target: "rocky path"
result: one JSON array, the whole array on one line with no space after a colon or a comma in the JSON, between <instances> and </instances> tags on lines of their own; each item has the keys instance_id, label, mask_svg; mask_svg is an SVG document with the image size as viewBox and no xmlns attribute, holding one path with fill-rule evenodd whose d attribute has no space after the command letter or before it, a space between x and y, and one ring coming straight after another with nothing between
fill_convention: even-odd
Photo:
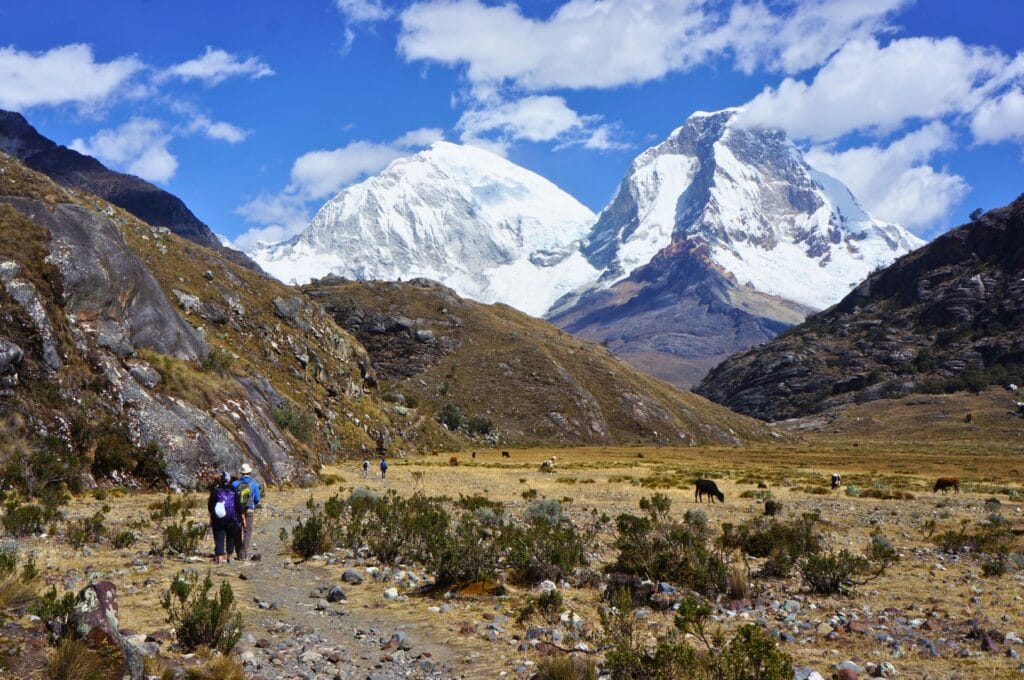
<instances>
[{"instance_id":1,"label":"rocky path","mask_svg":"<svg viewBox=\"0 0 1024 680\"><path fill-rule=\"evenodd\" d=\"M279 536L282 529L290 529L303 508L270 507L258 512L254 551L261 553L261 560L242 565L235 563L218 569L214 574L231 579L242 605L248 629L240 647L245 668L256 677L317 680L365 678L369 679L474 677L453 673L452 668L459 663L457 651L446 645L438 628L403 615L402 607L387 606L384 591L393 586L380 570L360 564L360 560L343 560L333 555L299 563ZM341 581L346 570L350 582Z\"/></svg>"}]
</instances>

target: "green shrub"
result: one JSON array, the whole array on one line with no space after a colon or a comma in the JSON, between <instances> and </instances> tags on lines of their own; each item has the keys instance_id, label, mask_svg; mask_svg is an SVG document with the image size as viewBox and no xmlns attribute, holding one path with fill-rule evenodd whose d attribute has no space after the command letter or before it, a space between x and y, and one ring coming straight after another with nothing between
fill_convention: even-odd
<instances>
[{"instance_id":1,"label":"green shrub","mask_svg":"<svg viewBox=\"0 0 1024 680\"><path fill-rule=\"evenodd\" d=\"M568 521L554 523L542 516L530 519L523 528L513 524L503 527L500 540L507 553L507 564L511 571L512 580L517 583L532 584L545 580L559 581L569 575L578 567L586 563L586 551L589 540Z\"/></svg>"},{"instance_id":2,"label":"green shrub","mask_svg":"<svg viewBox=\"0 0 1024 680\"><path fill-rule=\"evenodd\" d=\"M493 431L493 422L489 417L477 415L470 418L466 425L468 431L471 435L482 436L489 434Z\"/></svg>"},{"instance_id":3,"label":"green shrub","mask_svg":"<svg viewBox=\"0 0 1024 680\"><path fill-rule=\"evenodd\" d=\"M211 347L210 351L200 364L203 371L215 373L223 376L230 372L231 367L235 361L235 357L232 353L218 347Z\"/></svg>"},{"instance_id":4,"label":"green shrub","mask_svg":"<svg viewBox=\"0 0 1024 680\"><path fill-rule=\"evenodd\" d=\"M449 430L454 432L461 429L466 425L466 421L465 417L459 408L453 404L448 403L441 409L436 418L439 423L443 425Z\"/></svg>"},{"instance_id":5,"label":"green shrub","mask_svg":"<svg viewBox=\"0 0 1024 680\"><path fill-rule=\"evenodd\" d=\"M135 533L129 530L126 530L118 533L111 538L111 543L114 548L123 549L133 546L137 541L137 537Z\"/></svg>"},{"instance_id":6,"label":"green shrub","mask_svg":"<svg viewBox=\"0 0 1024 680\"><path fill-rule=\"evenodd\" d=\"M861 493L860 488L850 483L845 490L845 494L850 497L859 497Z\"/></svg>"},{"instance_id":7,"label":"green shrub","mask_svg":"<svg viewBox=\"0 0 1024 680\"><path fill-rule=\"evenodd\" d=\"M747 624L740 627L722 651L718 664L722 677L728 680L790 680L795 676L791 657L778 649L776 642L761 628L753 624Z\"/></svg>"},{"instance_id":8,"label":"green shrub","mask_svg":"<svg viewBox=\"0 0 1024 680\"><path fill-rule=\"evenodd\" d=\"M34 504L18 505L7 505L2 520L3 527L11 536L22 537L42 533L47 520L47 514L43 507Z\"/></svg>"},{"instance_id":9,"label":"green shrub","mask_svg":"<svg viewBox=\"0 0 1024 680\"><path fill-rule=\"evenodd\" d=\"M325 522L323 513L314 509L307 517L305 521L298 519L291 532L291 550L305 559L307 559L331 550L331 542L328 528Z\"/></svg>"},{"instance_id":10,"label":"green shrub","mask_svg":"<svg viewBox=\"0 0 1024 680\"><path fill-rule=\"evenodd\" d=\"M183 573L176 577L161 602L168 615L168 621L174 626L178 643L184 651L191 652L202 646L217 650L226 655L230 653L242 636L242 618L237 609L232 588L228 582L223 581L217 593L209 597L214 584L209 572L200 583L197 573Z\"/></svg>"},{"instance_id":11,"label":"green shrub","mask_svg":"<svg viewBox=\"0 0 1024 680\"><path fill-rule=\"evenodd\" d=\"M647 518L622 513L616 520L616 535L614 546L618 551L615 562L608 567L610 571L631 574L656 581L668 581L703 593L722 592L726 587L727 577L725 563L709 549L707 527L699 524L683 524L667 521L668 508L659 500L640 505L648 512Z\"/></svg>"},{"instance_id":12,"label":"green shrub","mask_svg":"<svg viewBox=\"0 0 1024 680\"><path fill-rule=\"evenodd\" d=\"M73 547L80 548L87 544L100 542L106 534L106 514L101 510L91 516L82 518L69 522L67 528L67 540Z\"/></svg>"},{"instance_id":13,"label":"green shrub","mask_svg":"<svg viewBox=\"0 0 1024 680\"><path fill-rule=\"evenodd\" d=\"M436 573L435 582L438 587L446 587L454 584L490 580L496 576L501 561L501 552L493 536L470 516L465 515L453 528L443 534L433 547L428 559L428 566Z\"/></svg>"},{"instance_id":14,"label":"green shrub","mask_svg":"<svg viewBox=\"0 0 1024 680\"><path fill-rule=\"evenodd\" d=\"M779 501L772 499L766 499L764 503L764 516L774 517L782 513L783 508L783 504Z\"/></svg>"},{"instance_id":15,"label":"green shrub","mask_svg":"<svg viewBox=\"0 0 1024 680\"><path fill-rule=\"evenodd\" d=\"M194 506L194 502L189 496L182 494L176 495L166 494L161 501L150 503L147 508L151 511L151 518L158 522L175 517L186 512Z\"/></svg>"},{"instance_id":16,"label":"green shrub","mask_svg":"<svg viewBox=\"0 0 1024 680\"><path fill-rule=\"evenodd\" d=\"M460 508L465 510L474 511L481 508L487 508L499 513L504 512L504 505L500 502L492 500L482 495L478 495L464 496L460 494L459 499L455 501L455 505Z\"/></svg>"},{"instance_id":17,"label":"green shrub","mask_svg":"<svg viewBox=\"0 0 1024 680\"><path fill-rule=\"evenodd\" d=\"M524 517L527 522L532 522L536 520L542 520L550 524L559 524L564 518L561 503L556 499L544 499L531 501L525 510Z\"/></svg>"},{"instance_id":18,"label":"green shrub","mask_svg":"<svg viewBox=\"0 0 1024 680\"><path fill-rule=\"evenodd\" d=\"M822 546L821 538L816 531L817 518L812 515L805 515L795 520L786 522L761 517L737 527L728 523L723 523L721 543L726 550L737 549L752 557L768 558L762 568L759 575L769 577L787 577L798 560L807 555L819 552Z\"/></svg>"},{"instance_id":19,"label":"green shrub","mask_svg":"<svg viewBox=\"0 0 1024 680\"><path fill-rule=\"evenodd\" d=\"M190 519L186 520L184 516L178 522L170 523L164 527L162 535L162 544L158 552L164 555L174 554L183 555L190 555L195 554L201 541L207 532L208 525L204 523L200 524Z\"/></svg>"},{"instance_id":20,"label":"green shrub","mask_svg":"<svg viewBox=\"0 0 1024 680\"><path fill-rule=\"evenodd\" d=\"M35 598L30 606L29 610L49 625L55 623L60 625L51 626L51 630L58 630L65 634L69 633L68 624L77 600L75 593L68 591L60 596L55 586L51 586L51 588L43 594Z\"/></svg>"},{"instance_id":21,"label":"green shrub","mask_svg":"<svg viewBox=\"0 0 1024 680\"><path fill-rule=\"evenodd\" d=\"M307 442L311 439L315 425L315 418L307 412L292 404L286 403L272 410L272 415L276 423L280 428L289 432L300 441Z\"/></svg>"},{"instance_id":22,"label":"green shrub","mask_svg":"<svg viewBox=\"0 0 1024 680\"><path fill-rule=\"evenodd\" d=\"M799 564L801 574L805 583L812 592L825 595L850 593L854 586L864 583L860 580L869 570L869 562L867 558L852 553L844 548L838 552L808 555Z\"/></svg>"}]
</instances>

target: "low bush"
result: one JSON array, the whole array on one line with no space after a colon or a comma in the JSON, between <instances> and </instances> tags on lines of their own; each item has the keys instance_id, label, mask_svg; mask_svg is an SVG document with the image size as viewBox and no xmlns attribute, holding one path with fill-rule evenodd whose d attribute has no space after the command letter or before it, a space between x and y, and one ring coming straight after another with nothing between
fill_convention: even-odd
<instances>
[{"instance_id":1,"label":"low bush","mask_svg":"<svg viewBox=\"0 0 1024 680\"><path fill-rule=\"evenodd\" d=\"M848 594L854 586L861 583L860 578L868 571L869 563L865 557L854 554L843 548L838 552L809 555L799 563L800 571L805 583L811 591L820 594Z\"/></svg>"},{"instance_id":2,"label":"low bush","mask_svg":"<svg viewBox=\"0 0 1024 680\"><path fill-rule=\"evenodd\" d=\"M222 581L220 588L214 595L210 596L214 583L209 573L200 581L197 573L182 573L176 577L161 602L168 615L168 621L174 626L178 644L185 652L192 652L202 646L217 650L226 655L230 653L242 636L243 627L241 615L237 609L232 588L228 582Z\"/></svg>"},{"instance_id":3,"label":"low bush","mask_svg":"<svg viewBox=\"0 0 1024 680\"><path fill-rule=\"evenodd\" d=\"M37 616L50 627L51 631L59 631L63 636L70 632L68 626L69 621L76 603L76 594L67 590L61 596L54 585L49 590L35 598L29 607L29 611Z\"/></svg>"},{"instance_id":4,"label":"low bush","mask_svg":"<svg viewBox=\"0 0 1024 680\"><path fill-rule=\"evenodd\" d=\"M966 522L957 529L950 529L935 535L932 539L942 552L953 553L968 551L985 554L1004 555L1014 551L1017 546L1017 539L1008 523L1004 521L988 522L980 525L972 530Z\"/></svg>"},{"instance_id":5,"label":"low bush","mask_svg":"<svg viewBox=\"0 0 1024 680\"><path fill-rule=\"evenodd\" d=\"M72 547L80 548L88 544L99 543L106 534L106 514L101 510L90 516L71 521L67 524L67 540Z\"/></svg>"},{"instance_id":6,"label":"low bush","mask_svg":"<svg viewBox=\"0 0 1024 680\"><path fill-rule=\"evenodd\" d=\"M181 555L192 555L197 551L200 543L207 532L209 526L204 523L197 523L190 519L185 520L183 516L179 521L168 524L163 528L161 545L157 552L164 555L176 554Z\"/></svg>"},{"instance_id":7,"label":"low bush","mask_svg":"<svg viewBox=\"0 0 1024 680\"><path fill-rule=\"evenodd\" d=\"M614 546L618 552L616 559L607 569L611 571L635 575L657 581L668 581L704 593L725 591L727 578L725 563L708 548L708 532L705 525L677 523L667 520L668 510L665 499L650 500L640 505L647 513L646 517L623 514L616 519L616 535Z\"/></svg>"},{"instance_id":8,"label":"low bush","mask_svg":"<svg viewBox=\"0 0 1024 680\"><path fill-rule=\"evenodd\" d=\"M211 660L204 667L193 667L186 670L185 675L186 680L245 680L246 676L244 670L234 658L222 656Z\"/></svg>"},{"instance_id":9,"label":"low bush","mask_svg":"<svg viewBox=\"0 0 1024 680\"><path fill-rule=\"evenodd\" d=\"M129 548L137 542L137 536L134 532L127 530L118 533L111 538L111 543L114 548L121 549Z\"/></svg>"},{"instance_id":10,"label":"low bush","mask_svg":"<svg viewBox=\"0 0 1024 680\"><path fill-rule=\"evenodd\" d=\"M5 531L15 537L22 537L42 533L47 522L47 512L42 506L35 504L10 504L5 507L2 523Z\"/></svg>"},{"instance_id":11,"label":"low bush","mask_svg":"<svg viewBox=\"0 0 1024 680\"><path fill-rule=\"evenodd\" d=\"M489 417L483 416L473 416L467 421L466 428L471 435L482 436L490 434L494 428L493 422Z\"/></svg>"},{"instance_id":12,"label":"low bush","mask_svg":"<svg viewBox=\"0 0 1024 680\"><path fill-rule=\"evenodd\" d=\"M272 410L272 416L279 427L291 433L298 441L308 442L312 437L316 421L312 415L300 408L290 403L286 403Z\"/></svg>"},{"instance_id":13,"label":"low bush","mask_svg":"<svg viewBox=\"0 0 1024 680\"><path fill-rule=\"evenodd\" d=\"M453 404L450 403L445 405L437 415L435 419L449 430L454 432L463 428L466 424L466 420L461 410Z\"/></svg>"},{"instance_id":14,"label":"low bush","mask_svg":"<svg viewBox=\"0 0 1024 680\"><path fill-rule=\"evenodd\" d=\"M586 549L592 537L583 534L569 521L551 522L542 515L529 520L523 528L513 524L503 527L499 540L507 556L506 562L511 571L511 578L516 583L531 584L546 580L558 581L568 576L578 567L586 563Z\"/></svg>"},{"instance_id":15,"label":"low bush","mask_svg":"<svg viewBox=\"0 0 1024 680\"><path fill-rule=\"evenodd\" d=\"M166 494L161 501L154 502L148 505L148 508L151 512L151 518L157 522L176 517L180 514L185 513L194 506L194 502L192 498L183 494L174 495Z\"/></svg>"},{"instance_id":16,"label":"low bush","mask_svg":"<svg viewBox=\"0 0 1024 680\"><path fill-rule=\"evenodd\" d=\"M211 347L210 351L202 361L200 365L203 371L215 373L222 376L228 374L235 360L235 356L230 352L218 347Z\"/></svg>"},{"instance_id":17,"label":"low bush","mask_svg":"<svg viewBox=\"0 0 1024 680\"><path fill-rule=\"evenodd\" d=\"M532 501L527 507L524 514L525 520L529 522L536 520L543 520L551 524L559 524L564 518L561 503L556 499L543 499Z\"/></svg>"},{"instance_id":18,"label":"low bush","mask_svg":"<svg viewBox=\"0 0 1024 680\"><path fill-rule=\"evenodd\" d=\"M330 551L332 545L330 533L323 514L319 509L313 509L303 522L301 518L296 521L296 525L291 529L291 550L305 559Z\"/></svg>"},{"instance_id":19,"label":"low bush","mask_svg":"<svg viewBox=\"0 0 1024 680\"><path fill-rule=\"evenodd\" d=\"M783 507L782 502L770 498L765 500L764 505L764 516L774 517L782 513Z\"/></svg>"},{"instance_id":20,"label":"low bush","mask_svg":"<svg viewBox=\"0 0 1024 680\"><path fill-rule=\"evenodd\" d=\"M36 587L35 583L38 578L38 570L35 566L34 562L30 561L23 565L20 574L17 568L17 555L12 551L0 551L0 623L9 617L20 616L31 604L35 598L36 592Z\"/></svg>"},{"instance_id":21,"label":"low bush","mask_svg":"<svg viewBox=\"0 0 1024 680\"><path fill-rule=\"evenodd\" d=\"M737 549L750 556L767 559L761 570L760 575L768 577L787 577L798 560L807 555L819 552L822 546L821 536L816 531L817 518L813 515L806 515L789 522L762 518L737 526L727 523L722 524L722 536L720 540L722 547L728 550Z\"/></svg>"}]
</instances>

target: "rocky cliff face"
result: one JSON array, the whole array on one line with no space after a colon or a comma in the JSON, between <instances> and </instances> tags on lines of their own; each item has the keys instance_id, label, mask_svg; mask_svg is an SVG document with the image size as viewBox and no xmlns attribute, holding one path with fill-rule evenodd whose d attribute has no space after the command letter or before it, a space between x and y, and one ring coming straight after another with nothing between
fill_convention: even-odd
<instances>
[{"instance_id":1,"label":"rocky cliff face","mask_svg":"<svg viewBox=\"0 0 1024 680\"><path fill-rule=\"evenodd\" d=\"M836 305L765 345L733 357L710 372L695 391L742 413L773 420L814 413L839 405L908 393L978 389L990 383L1024 383L1024 195L1009 206L986 213L977 220L949 232L883 270L873 274Z\"/></svg>"},{"instance_id":2,"label":"rocky cliff face","mask_svg":"<svg viewBox=\"0 0 1024 680\"><path fill-rule=\"evenodd\" d=\"M399 283L349 281L327 277L302 288L306 294L325 305L338 321L366 346L387 398L403 404L413 403L426 414L460 413L468 429L489 421L500 443L523 444L550 442L580 444L646 442L669 444L733 443L770 436L760 423L733 414L691 394L682 392L627 366L606 349L563 333L549 324L502 305L485 305L462 298L449 288L425 279Z\"/></svg>"},{"instance_id":3,"label":"rocky cliff face","mask_svg":"<svg viewBox=\"0 0 1024 680\"><path fill-rule=\"evenodd\" d=\"M257 265L243 253L223 246L212 230L195 216L179 198L137 177L112 171L95 159L56 143L41 135L19 113L0 110L0 150L19 159L27 166L46 175L62 186L82 190L98 196L123 209L149 224L170 229L173 233L218 252L229 260L246 267L256 269Z\"/></svg>"},{"instance_id":4,"label":"rocky cliff face","mask_svg":"<svg viewBox=\"0 0 1024 680\"><path fill-rule=\"evenodd\" d=\"M603 342L632 364L681 386L690 386L723 357L768 340L814 311L835 303L868 273L920 245L921 241L901 228L870 217L840 182L809 167L799 150L780 131L744 129L736 123L736 110L694 114L666 140L637 157L609 206L600 215L582 250L590 262L602 272L598 282L558 301L546 318L581 337Z\"/></svg>"},{"instance_id":5,"label":"rocky cliff face","mask_svg":"<svg viewBox=\"0 0 1024 680\"><path fill-rule=\"evenodd\" d=\"M374 372L364 348L317 305L291 288L235 264L220 254L150 225L90 194L63 188L0 153L0 395L0 470L27 487L41 484L34 456L55 456L65 468L60 479L77 480L83 472L125 479L162 477L177 487L194 487L215 470L235 468L249 460L270 483L303 478L326 458L374 450L384 433L397 449L414 448L422 441L448 441L436 423L419 424L389 412L376 396Z\"/></svg>"}]
</instances>

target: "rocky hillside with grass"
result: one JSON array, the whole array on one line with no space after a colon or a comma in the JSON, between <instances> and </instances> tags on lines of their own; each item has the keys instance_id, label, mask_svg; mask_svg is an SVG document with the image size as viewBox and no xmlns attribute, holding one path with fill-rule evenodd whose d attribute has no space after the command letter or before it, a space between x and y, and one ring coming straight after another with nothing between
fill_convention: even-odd
<instances>
[{"instance_id":1,"label":"rocky hillside with grass","mask_svg":"<svg viewBox=\"0 0 1024 680\"><path fill-rule=\"evenodd\" d=\"M236 250L223 246L214 232L193 214L180 198L140 178L111 170L94 158L58 144L42 135L19 113L0 110L0 150L17 158L30 168L46 175L62 186L85 191L101 197L151 225L168 228L175 234L216 251L228 259L249 268L258 269L257 265L246 255Z\"/></svg>"},{"instance_id":2,"label":"rocky hillside with grass","mask_svg":"<svg viewBox=\"0 0 1024 680\"><path fill-rule=\"evenodd\" d=\"M162 228L153 226L91 194L63 187L8 156L0 156L0 476L35 495L51 489L76 488L97 478L194 486L215 469L233 469L248 459L269 482L299 480L333 457L376 450L382 441L396 448L448 444L449 436L434 420L397 415L377 398L376 377L365 348L306 295Z\"/></svg>"},{"instance_id":3,"label":"rocky hillside with grass","mask_svg":"<svg viewBox=\"0 0 1024 680\"><path fill-rule=\"evenodd\" d=\"M710 442L733 443L770 436L760 423L732 413L690 393L686 393L629 367L600 345L576 338L547 323L503 305L485 305L462 298L445 286L423 279L401 282L354 282L329 276L302 288L308 297L326 306L336 321L365 345L385 397L401 412L413 407L442 421L449 428L492 442L523 444L539 442L582 443L643 442L698 444Z\"/></svg>"},{"instance_id":4,"label":"rocky hillside with grass","mask_svg":"<svg viewBox=\"0 0 1024 680\"><path fill-rule=\"evenodd\" d=\"M772 421L821 412L838 406L913 393L948 393L964 390L978 391L989 385L1024 385L1024 199L1023 195L1009 206L991 211L947 233L868 278L838 304L762 346L734 356L713 370L696 389L698 393L739 412Z\"/></svg>"}]
</instances>

